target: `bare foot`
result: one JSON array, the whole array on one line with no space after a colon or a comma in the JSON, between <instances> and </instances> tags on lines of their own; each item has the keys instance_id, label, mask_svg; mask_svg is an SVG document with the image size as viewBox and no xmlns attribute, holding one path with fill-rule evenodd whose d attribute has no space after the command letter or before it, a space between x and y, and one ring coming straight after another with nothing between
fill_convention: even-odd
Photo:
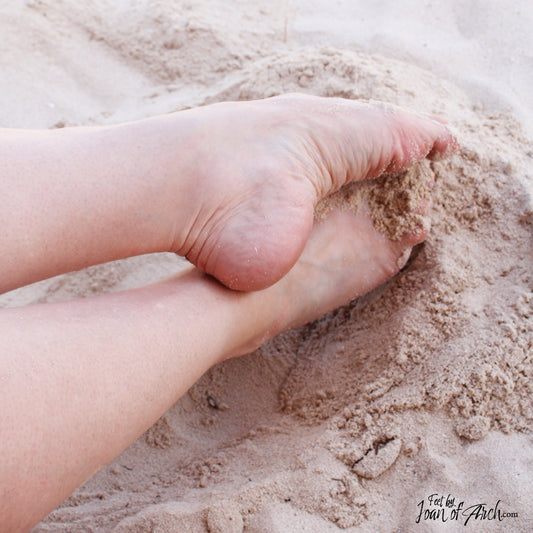
<instances>
[{"instance_id":1,"label":"bare foot","mask_svg":"<svg viewBox=\"0 0 533 533\"><path fill-rule=\"evenodd\" d=\"M424 240L428 235L429 227L418 228L398 241L392 241L376 230L368 213L360 212L356 214L348 210L337 210L331 213L327 219L316 223L301 257L287 276L278 282L285 295L284 307L288 312L286 329L294 328L313 320L334 309L370 291L396 274L407 263L412 247ZM430 209L427 203L425 210Z\"/></svg>"},{"instance_id":2,"label":"bare foot","mask_svg":"<svg viewBox=\"0 0 533 533\"><path fill-rule=\"evenodd\" d=\"M424 240L429 232L429 224L419 227L399 240L393 241L375 229L368 211L360 207L357 213L348 209L338 208L328 214L327 218L316 222L301 256L289 273L274 285L262 291L245 294L250 306L245 316L252 317L245 329L252 336L229 357L251 352L275 335L302 325L316 319L330 311L368 292L396 274L407 262L412 247ZM432 204L428 201L422 200L417 212L426 216Z\"/></svg>"},{"instance_id":3,"label":"bare foot","mask_svg":"<svg viewBox=\"0 0 533 533\"><path fill-rule=\"evenodd\" d=\"M245 291L262 289L278 281L293 267L303 250L312 228L314 206L323 198L350 181L362 180L402 169L425 157L436 159L450 155L458 147L455 139L441 122L394 107L299 95L290 95L260 101L218 104L194 110L201 125L194 145L196 165L192 170L197 191L193 193L192 205L200 205L191 224L175 240L174 250L230 288ZM350 222L352 248L382 269L372 274L375 278L354 289L354 294L381 281L390 275L399 256L397 245L388 244L371 231L367 216ZM358 268L367 280L369 270L363 258Z\"/></svg>"}]
</instances>

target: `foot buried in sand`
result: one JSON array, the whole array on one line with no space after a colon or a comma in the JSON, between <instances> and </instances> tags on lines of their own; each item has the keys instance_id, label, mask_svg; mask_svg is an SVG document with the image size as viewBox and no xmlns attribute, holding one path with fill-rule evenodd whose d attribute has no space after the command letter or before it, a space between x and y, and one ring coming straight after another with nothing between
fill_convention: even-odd
<instances>
[{"instance_id":1,"label":"foot buried in sand","mask_svg":"<svg viewBox=\"0 0 533 533\"><path fill-rule=\"evenodd\" d=\"M383 179L381 183L369 185L367 195L357 194L357 208L348 202L350 195L326 199L320 204L321 216L315 221L310 237L300 258L289 274L274 286L281 289L280 300L284 302L283 307L287 311L281 330L293 328L310 321L370 291L396 274L408 260L412 247L424 240L429 232L429 212L431 205L426 194L402 203L405 207L394 217L390 213L387 218L381 217L377 201L383 185L392 180L406 179L396 176ZM406 189L396 189L390 198L405 197ZM422 177L421 169L410 170L411 177ZM395 228L393 234L394 220L398 221L397 227L403 228L401 235ZM432 182L427 182L424 187L431 187Z\"/></svg>"}]
</instances>

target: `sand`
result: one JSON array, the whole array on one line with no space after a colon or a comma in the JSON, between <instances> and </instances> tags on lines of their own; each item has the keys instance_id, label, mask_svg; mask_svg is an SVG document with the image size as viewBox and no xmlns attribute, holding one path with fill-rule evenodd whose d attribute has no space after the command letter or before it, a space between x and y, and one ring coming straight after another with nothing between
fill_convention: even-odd
<instances>
[{"instance_id":1,"label":"sand","mask_svg":"<svg viewBox=\"0 0 533 533\"><path fill-rule=\"evenodd\" d=\"M533 203L533 145L529 139L531 110L510 99L525 90L526 62L511 69L488 43L488 32L502 40L512 26L519 37L533 11L526 2L519 3L515 19L506 11L503 30L494 27L500 8L478 9L473 1L445 10L366 7L356 16L345 1L328 11L329 3L313 2L304 10L300 4L187 1L16 1L0 14L4 49L0 87L6 103L0 110L1 125L17 127L62 127L70 125L111 123L218 101L259 98L292 91L347 98L380 100L446 116L461 137L462 151L445 162L426 163L423 174L434 176L432 232L396 277L373 292L303 328L275 338L254 353L214 367L144 435L84 485L34 529L38 532L214 532L443 531L464 531L467 516L453 512L480 504L514 515L495 521L471 518L467 525L478 531L530 531L533 526L533 377ZM99 266L47 280L5 295L0 300L3 307L76 298L138 286L178 270L184 261L170 254L157 254ZM483 63L472 71L476 53L456 62L453 77L450 65L429 65L456 35L452 51L475 50L472 39L496 60L496 75L513 72L515 83L503 91ZM372 185L376 219L383 221L383 231L395 231L380 205L386 201L401 208L419 197L388 196L391 179L409 185L420 174L403 174ZM419 32L404 38L390 29L392 16ZM341 193L356 205L362 190ZM478 87L494 89L484 101ZM349 27L366 30L355 37ZM518 60L528 54L517 47ZM371 24L384 19L382 28Z\"/></svg>"},{"instance_id":2,"label":"sand","mask_svg":"<svg viewBox=\"0 0 533 533\"><path fill-rule=\"evenodd\" d=\"M393 174L383 174L374 179L370 179L346 184L340 190L321 200L315 208L315 219L319 220L327 218L328 214L334 209L350 210L355 213L366 210L372 219L375 229L388 237L391 241L398 241L405 235L412 232L418 228L430 228L431 222L430 216L422 215L423 205L429 205L432 200L431 189L434 182L434 173L427 160L424 160L401 172Z\"/></svg>"}]
</instances>

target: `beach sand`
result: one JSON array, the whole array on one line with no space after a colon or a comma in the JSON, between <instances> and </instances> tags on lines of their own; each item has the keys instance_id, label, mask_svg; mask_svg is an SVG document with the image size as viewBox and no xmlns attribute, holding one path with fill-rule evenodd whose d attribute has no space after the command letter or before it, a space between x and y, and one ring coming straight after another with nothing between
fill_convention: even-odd
<instances>
[{"instance_id":1,"label":"beach sand","mask_svg":"<svg viewBox=\"0 0 533 533\"><path fill-rule=\"evenodd\" d=\"M432 232L396 277L360 299L298 330L277 337L252 354L215 366L143 436L92 478L35 528L34 532L139 532L284 533L346 531L380 532L461 531L478 503L499 510L501 520L481 520L481 512L470 517L467 526L477 531L531 531L533 527L533 207L533 103L530 96L533 7L526 2L482 8L474 1L451 3L439 10L428 2L409 2L409 8L386 2L367 3L356 12L349 1L276 2L262 3L196 0L186 2L37 0L13 2L0 13L2 126L36 128L115 123L219 101L261 98L291 91L364 100L380 100L447 117L462 144L460 152L447 161L427 164L434 176ZM139 286L179 270L186 262L171 254L155 254L89 268L19 289L0 297L2 307L77 298Z\"/></svg>"}]
</instances>

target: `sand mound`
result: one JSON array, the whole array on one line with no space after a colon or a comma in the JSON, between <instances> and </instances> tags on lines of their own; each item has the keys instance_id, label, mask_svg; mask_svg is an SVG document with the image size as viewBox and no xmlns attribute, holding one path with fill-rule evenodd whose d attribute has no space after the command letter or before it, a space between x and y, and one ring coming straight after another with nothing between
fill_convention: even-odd
<instances>
[{"instance_id":1,"label":"sand mound","mask_svg":"<svg viewBox=\"0 0 533 533\"><path fill-rule=\"evenodd\" d=\"M147 8L107 10L106 17L98 17L70 2L61 6L63 15L160 84L189 80L204 87L203 103L265 97L296 90L320 95L382 100L446 116L460 133L463 149L449 161L430 164L435 177L433 227L430 238L416 250L405 268L394 279L364 297L299 330L274 339L253 354L214 367L138 441L95 476L36 528L37 532L62 531L197 532L331 531L358 526L358 531L409 530L417 514L417 504L433 492L456 493L461 499L501 501L507 510L528 514L516 496L529 490L518 466L507 461L529 436L516 437L506 458L500 455L503 435L489 431L526 432L533 428L533 246L532 237L533 211L528 183L532 181L533 148L522 136L520 127L511 116L482 114L459 89L410 64L339 49L275 47L260 60L257 53L268 32L254 37L249 47L243 47L246 14L236 16L236 31L229 35L201 2L198 9L152 1ZM4 306L75 297L140 285L176 268L177 259L164 255L133 259L46 281L4 297ZM522 451L523 462L532 458Z\"/></svg>"}]
</instances>

